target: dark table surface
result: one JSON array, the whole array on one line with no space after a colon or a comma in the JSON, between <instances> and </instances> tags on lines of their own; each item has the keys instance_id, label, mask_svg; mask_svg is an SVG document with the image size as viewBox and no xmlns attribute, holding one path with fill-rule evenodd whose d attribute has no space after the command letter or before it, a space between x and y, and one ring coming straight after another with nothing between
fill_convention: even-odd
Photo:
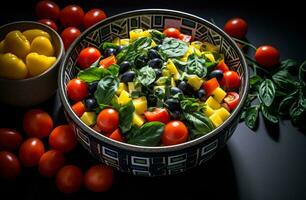
<instances>
[{"instance_id":1,"label":"dark table surface","mask_svg":"<svg viewBox=\"0 0 306 200\"><path fill-rule=\"evenodd\" d=\"M261 117L258 130L254 132L248 129L244 124L240 124L225 148L209 161L202 166L178 176L153 178L135 177L126 174L116 173L116 180L112 189L106 193L100 194L89 193L84 188L77 194L68 196L58 193L55 187L54 180L40 177L36 169L24 169L22 174L16 182L11 183L0 180L0 189L1 199L12 199L17 196L21 199L89 199L99 198L106 199L121 197L141 199L150 198L171 197L171 199L178 197L188 198L195 196L200 199L245 199L249 200L262 199L306 199L306 135L292 126L289 121L281 121L277 126L267 127ZM261 0L257 1L203 1L187 0L183 1L141 0L84 0L82 1L57 1L61 5L66 5L70 3L76 3L83 6L87 10L92 7L99 7L104 9L109 16L125 11L143 8L166 8L179 10L191 13L207 19L213 18L217 25L223 26L227 19L236 16L244 17L249 25L249 30L247 36L248 40L256 45L271 44L280 49L282 59L293 58L301 62L306 56L305 40L306 24L303 15L303 4L295 0L284 3L280 1L276 3ZM0 9L0 19L1 25L8 22L20 20L35 20L34 11L35 0L22 1L9 1L7 6L2 5ZM22 115L25 109L16 108L0 105L1 120L0 127L10 127L20 129ZM60 124L65 122L57 94L48 101L36 107L45 109L52 114L56 124ZM91 164L96 162L79 146L76 151L68 156L68 162L77 164L85 169Z\"/></svg>"}]
</instances>

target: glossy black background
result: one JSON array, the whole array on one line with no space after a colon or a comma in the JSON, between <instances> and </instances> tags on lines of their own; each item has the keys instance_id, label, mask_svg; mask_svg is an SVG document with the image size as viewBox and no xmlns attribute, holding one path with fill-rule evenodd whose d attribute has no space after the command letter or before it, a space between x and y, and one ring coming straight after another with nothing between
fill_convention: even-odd
<instances>
[{"instance_id":1,"label":"glossy black background","mask_svg":"<svg viewBox=\"0 0 306 200\"><path fill-rule=\"evenodd\" d=\"M109 192L102 194L96 194L90 193L83 189L76 195L68 195L59 194L56 190L53 179L47 179L40 177L35 169L25 169L17 182L11 183L0 180L0 189L1 199L10 199L16 197L20 199L89 199L134 198L138 199L155 198L172 198L227 199L245 199L249 200L262 199L306 199L306 177L305 173L306 165L306 141L305 134L293 127L289 121L282 121L276 126L267 126L261 119L258 130L254 132L246 128L244 124L240 124L226 147L207 163L199 168L189 171L182 175L169 177L151 178L135 177L117 172L115 185ZM179 10L191 13L207 19L213 18L217 25L222 27L227 19L236 16L242 17L248 21L249 27L247 37L254 45L271 44L280 49L282 59L294 58L300 61L306 58L305 36L306 26L302 3L296 0L288 1L284 3L265 0L253 1L225 1L187 0L183 1L141 0L82 0L78 1L60 0L59 5L66 5L73 2L83 6L87 10L92 7L99 7L104 9L109 16L125 11L143 8L166 8ZM34 7L36 0L31 0L19 2L11 0L0 8L0 20L1 24L18 20L35 20ZM14 127L20 130L21 118L24 109L14 108L1 104L0 109L1 116L0 127ZM90 164L96 162L79 146L75 152L67 156L68 162L77 164L85 170ZM57 95L53 98L38 107L42 108L50 112L55 119L56 124L65 123Z\"/></svg>"}]
</instances>

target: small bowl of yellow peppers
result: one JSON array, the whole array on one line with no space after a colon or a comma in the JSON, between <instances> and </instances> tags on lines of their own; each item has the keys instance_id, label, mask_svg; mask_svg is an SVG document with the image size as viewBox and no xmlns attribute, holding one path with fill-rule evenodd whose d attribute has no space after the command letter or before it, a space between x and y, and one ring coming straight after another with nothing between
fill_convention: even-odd
<instances>
[{"instance_id":1,"label":"small bowl of yellow peppers","mask_svg":"<svg viewBox=\"0 0 306 200\"><path fill-rule=\"evenodd\" d=\"M45 25L36 22L26 21L9 23L1 27L0 28L0 101L6 104L23 107L36 105L50 98L55 92L57 88L57 79L59 66L64 56L64 50L63 43L59 35L52 29Z\"/></svg>"}]
</instances>

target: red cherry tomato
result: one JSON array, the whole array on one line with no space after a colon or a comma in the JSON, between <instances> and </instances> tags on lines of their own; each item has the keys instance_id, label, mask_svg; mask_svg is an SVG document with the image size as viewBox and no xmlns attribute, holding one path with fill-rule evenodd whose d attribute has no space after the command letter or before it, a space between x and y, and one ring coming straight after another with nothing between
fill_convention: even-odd
<instances>
[{"instance_id":1,"label":"red cherry tomato","mask_svg":"<svg viewBox=\"0 0 306 200\"><path fill-rule=\"evenodd\" d=\"M62 9L60 13L60 22L61 22L63 26L67 27L70 26L79 27L82 25L84 16L84 12L82 8L76 5L69 5Z\"/></svg>"},{"instance_id":2,"label":"red cherry tomato","mask_svg":"<svg viewBox=\"0 0 306 200\"><path fill-rule=\"evenodd\" d=\"M81 34L80 30L74 27L69 27L65 29L64 29L62 33L61 34L61 38L62 38L65 49L66 51L78 36L79 37Z\"/></svg>"},{"instance_id":3,"label":"red cherry tomato","mask_svg":"<svg viewBox=\"0 0 306 200\"><path fill-rule=\"evenodd\" d=\"M53 20L49 19L42 19L37 22L39 22L46 25L50 27L56 31L58 31L58 28L56 24Z\"/></svg>"},{"instance_id":4,"label":"red cherry tomato","mask_svg":"<svg viewBox=\"0 0 306 200\"><path fill-rule=\"evenodd\" d=\"M74 101L80 101L86 98L88 94L88 85L84 82L77 78L70 80L67 85L67 94L70 99Z\"/></svg>"},{"instance_id":5,"label":"red cherry tomato","mask_svg":"<svg viewBox=\"0 0 306 200\"><path fill-rule=\"evenodd\" d=\"M220 86L218 80L216 78L213 78L209 79L210 80L204 82L203 84L203 88L205 91L207 96L210 96L214 90Z\"/></svg>"},{"instance_id":6,"label":"red cherry tomato","mask_svg":"<svg viewBox=\"0 0 306 200\"><path fill-rule=\"evenodd\" d=\"M108 137L112 139L117 141L124 142L124 138L123 138L119 129L116 129L115 131L111 133Z\"/></svg>"},{"instance_id":7,"label":"red cherry tomato","mask_svg":"<svg viewBox=\"0 0 306 200\"><path fill-rule=\"evenodd\" d=\"M101 21L107 17L104 11L99 9L93 9L89 11L85 14L83 21L83 24L85 28L88 28L93 25Z\"/></svg>"},{"instance_id":8,"label":"red cherry tomato","mask_svg":"<svg viewBox=\"0 0 306 200\"><path fill-rule=\"evenodd\" d=\"M116 64L117 60L116 62L116 58L113 54L112 56L107 57L103 59L99 62L100 67L105 68L107 68L113 64Z\"/></svg>"},{"instance_id":9,"label":"red cherry tomato","mask_svg":"<svg viewBox=\"0 0 306 200\"><path fill-rule=\"evenodd\" d=\"M241 82L241 79L238 73L234 71L228 71L223 73L223 77L221 81L221 84L224 88L229 89L235 89L239 87Z\"/></svg>"},{"instance_id":10,"label":"red cherry tomato","mask_svg":"<svg viewBox=\"0 0 306 200\"><path fill-rule=\"evenodd\" d=\"M113 109L109 108L105 109L103 109L99 114L97 118L97 124L101 131L106 133L110 133L114 131L118 128L119 122L119 115L117 111Z\"/></svg>"},{"instance_id":11,"label":"red cherry tomato","mask_svg":"<svg viewBox=\"0 0 306 200\"><path fill-rule=\"evenodd\" d=\"M64 154L56 150L49 150L42 155L39 161L39 163L38 168L41 175L47 177L51 177L56 175L56 174L59 170L64 164L65 163L65 159Z\"/></svg>"},{"instance_id":12,"label":"red cherry tomato","mask_svg":"<svg viewBox=\"0 0 306 200\"><path fill-rule=\"evenodd\" d=\"M49 137L49 144L52 149L58 150L62 152L68 152L74 149L77 144L77 141L75 133L69 125L61 125L57 127L56 127L51 133Z\"/></svg>"},{"instance_id":13,"label":"red cherry tomato","mask_svg":"<svg viewBox=\"0 0 306 200\"><path fill-rule=\"evenodd\" d=\"M74 193L78 191L81 187L83 182L83 174L81 170L81 169L76 166L72 165L69 165L62 167L58 172L56 176L56 183L57 189L61 192L69 194L70 193Z\"/></svg>"},{"instance_id":14,"label":"red cherry tomato","mask_svg":"<svg viewBox=\"0 0 306 200\"><path fill-rule=\"evenodd\" d=\"M192 36L180 33L182 34L179 35L179 39L185 42L191 42L192 40Z\"/></svg>"},{"instance_id":15,"label":"red cherry tomato","mask_svg":"<svg viewBox=\"0 0 306 200\"><path fill-rule=\"evenodd\" d=\"M76 103L71 107L75 114L79 117L81 117L84 113L86 110L85 104L81 101L80 101Z\"/></svg>"},{"instance_id":16,"label":"red cherry tomato","mask_svg":"<svg viewBox=\"0 0 306 200\"><path fill-rule=\"evenodd\" d=\"M275 47L267 45L263 45L265 46L260 46L257 50L255 54L255 59L259 65L263 67L270 68L275 66L280 63L280 56L279 52Z\"/></svg>"},{"instance_id":17,"label":"red cherry tomato","mask_svg":"<svg viewBox=\"0 0 306 200\"><path fill-rule=\"evenodd\" d=\"M101 57L101 53L100 52L97 48L91 47L87 47L82 50L78 56L77 60L77 64L81 69L85 69L88 68L96 61Z\"/></svg>"},{"instance_id":18,"label":"red cherry tomato","mask_svg":"<svg viewBox=\"0 0 306 200\"><path fill-rule=\"evenodd\" d=\"M84 176L84 184L87 189L93 192L104 192L110 189L113 183L114 175L113 177L113 172L112 168L103 164L99 164L91 167L87 170Z\"/></svg>"},{"instance_id":19,"label":"red cherry tomato","mask_svg":"<svg viewBox=\"0 0 306 200\"><path fill-rule=\"evenodd\" d=\"M40 139L36 138L30 138L23 142L23 143L20 148L19 153L19 157L20 161L24 166L28 167L32 167L38 164L39 161L45 150L44 145Z\"/></svg>"},{"instance_id":20,"label":"red cherry tomato","mask_svg":"<svg viewBox=\"0 0 306 200\"><path fill-rule=\"evenodd\" d=\"M11 180L16 178L19 174L21 169L19 161L15 155L13 153L5 151L0 151L0 177Z\"/></svg>"},{"instance_id":21,"label":"red cherry tomato","mask_svg":"<svg viewBox=\"0 0 306 200\"><path fill-rule=\"evenodd\" d=\"M188 130L184 123L180 121L169 121L171 122L167 123L164 129L162 137L162 143L165 145L173 145L183 143L187 141L188 137Z\"/></svg>"},{"instance_id":22,"label":"red cherry tomato","mask_svg":"<svg viewBox=\"0 0 306 200\"><path fill-rule=\"evenodd\" d=\"M26 112L23 118L23 128L29 137L34 137L41 138L46 137L51 133L53 126L53 121L50 115L46 112L42 110L37 109L33 109Z\"/></svg>"},{"instance_id":23,"label":"red cherry tomato","mask_svg":"<svg viewBox=\"0 0 306 200\"><path fill-rule=\"evenodd\" d=\"M170 116L167 110L163 108L155 108L152 112L146 111L144 114L146 118L149 122L156 121L157 121L161 122L165 124L169 122L170 120Z\"/></svg>"},{"instance_id":24,"label":"red cherry tomato","mask_svg":"<svg viewBox=\"0 0 306 200\"><path fill-rule=\"evenodd\" d=\"M246 21L240 18L234 18L227 21L224 27L224 31L229 35L232 37L239 38L244 38L247 32L247 28L248 28Z\"/></svg>"},{"instance_id":25,"label":"red cherry tomato","mask_svg":"<svg viewBox=\"0 0 306 200\"><path fill-rule=\"evenodd\" d=\"M36 5L36 9L35 7L36 13L39 19L50 19L56 21L59 17L60 13L60 9L58 5L54 2L53 1L43 0L44 1L39 1Z\"/></svg>"},{"instance_id":26,"label":"red cherry tomato","mask_svg":"<svg viewBox=\"0 0 306 200\"><path fill-rule=\"evenodd\" d=\"M20 133L15 130L7 128L0 128L0 150L5 150L9 151L18 149L20 145L22 142L22 137Z\"/></svg>"},{"instance_id":27,"label":"red cherry tomato","mask_svg":"<svg viewBox=\"0 0 306 200\"><path fill-rule=\"evenodd\" d=\"M180 34L181 34L179 30L176 28L166 28L163 32L166 36L167 37L171 37L179 39L180 38Z\"/></svg>"},{"instance_id":28,"label":"red cherry tomato","mask_svg":"<svg viewBox=\"0 0 306 200\"><path fill-rule=\"evenodd\" d=\"M237 106L239 102L240 98L239 94L238 94L235 92L228 92L225 98L224 97L224 102L227 104L230 109L230 110L234 110Z\"/></svg>"},{"instance_id":29,"label":"red cherry tomato","mask_svg":"<svg viewBox=\"0 0 306 200\"><path fill-rule=\"evenodd\" d=\"M225 62L223 58L218 64L217 63L216 69L218 69L224 72L230 71L229 70L229 68Z\"/></svg>"}]
</instances>

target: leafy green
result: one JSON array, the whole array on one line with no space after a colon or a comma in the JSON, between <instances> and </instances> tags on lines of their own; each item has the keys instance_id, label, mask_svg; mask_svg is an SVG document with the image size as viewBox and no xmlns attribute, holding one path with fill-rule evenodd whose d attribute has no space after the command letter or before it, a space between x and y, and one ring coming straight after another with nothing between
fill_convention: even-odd
<instances>
[{"instance_id":1,"label":"leafy green","mask_svg":"<svg viewBox=\"0 0 306 200\"><path fill-rule=\"evenodd\" d=\"M275 96L275 87L273 83L270 79L267 79L263 81L259 87L259 98L264 105L269 106L272 104Z\"/></svg>"},{"instance_id":2,"label":"leafy green","mask_svg":"<svg viewBox=\"0 0 306 200\"><path fill-rule=\"evenodd\" d=\"M292 90L296 89L296 81L294 81L294 79L291 75L288 70L282 70L280 71L279 71L272 76L272 79L277 86L282 89L282 90L291 92Z\"/></svg>"},{"instance_id":3,"label":"leafy green","mask_svg":"<svg viewBox=\"0 0 306 200\"><path fill-rule=\"evenodd\" d=\"M305 86L305 80L306 82L305 78L306 80L306 61L304 61L301 65L299 69L299 79L302 83L303 81Z\"/></svg>"},{"instance_id":4,"label":"leafy green","mask_svg":"<svg viewBox=\"0 0 306 200\"><path fill-rule=\"evenodd\" d=\"M188 45L182 41L174 38L170 38L168 37L164 39L162 45L161 44L160 50L165 53L168 57L172 58L175 57L179 57L185 55L188 49Z\"/></svg>"},{"instance_id":5,"label":"leafy green","mask_svg":"<svg viewBox=\"0 0 306 200\"><path fill-rule=\"evenodd\" d=\"M119 72L120 66L116 64L113 64L106 69L114 76L118 76L119 74Z\"/></svg>"},{"instance_id":6,"label":"leafy green","mask_svg":"<svg viewBox=\"0 0 306 200\"><path fill-rule=\"evenodd\" d=\"M288 59L283 61L282 61L280 65L280 69L285 70L291 71L295 71L295 70L297 67L297 61L292 59Z\"/></svg>"},{"instance_id":7,"label":"leafy green","mask_svg":"<svg viewBox=\"0 0 306 200\"><path fill-rule=\"evenodd\" d=\"M298 90L297 90L293 92L280 101L280 103L278 109L278 113L281 115L285 115L289 113L289 109L291 106L296 100L298 94Z\"/></svg>"},{"instance_id":8,"label":"leafy green","mask_svg":"<svg viewBox=\"0 0 306 200\"><path fill-rule=\"evenodd\" d=\"M93 68L88 68L84 70L82 70L78 73L77 77L81 80L89 83L95 81L99 80L103 77L110 74L111 73L107 70L102 68L92 67Z\"/></svg>"},{"instance_id":9,"label":"leafy green","mask_svg":"<svg viewBox=\"0 0 306 200\"><path fill-rule=\"evenodd\" d=\"M132 124L133 114L135 110L135 108L131 100L130 102L124 105L119 108L119 127L121 131L122 134L124 134L131 129Z\"/></svg>"},{"instance_id":10,"label":"leafy green","mask_svg":"<svg viewBox=\"0 0 306 200\"><path fill-rule=\"evenodd\" d=\"M117 89L119 85L119 81L118 77L115 77L111 75L108 75L106 76L100 80L97 86L97 89L94 95L99 105L100 104L109 104L113 98Z\"/></svg>"},{"instance_id":11,"label":"leafy green","mask_svg":"<svg viewBox=\"0 0 306 200\"><path fill-rule=\"evenodd\" d=\"M148 66L144 66L146 67L142 67L139 71L138 75L137 76L137 80L144 86L148 86L155 81L156 77L155 70Z\"/></svg>"},{"instance_id":12,"label":"leafy green","mask_svg":"<svg viewBox=\"0 0 306 200\"><path fill-rule=\"evenodd\" d=\"M162 32L155 30L151 29L153 30L150 30L150 34L151 34L153 40L158 43L162 43L161 42L165 37L165 36Z\"/></svg>"},{"instance_id":13,"label":"leafy green","mask_svg":"<svg viewBox=\"0 0 306 200\"><path fill-rule=\"evenodd\" d=\"M248 108L247 109L245 113L244 120L245 120L245 124L251 129L254 129L258 120L259 112L259 106L255 105L253 106L252 106Z\"/></svg>"},{"instance_id":14,"label":"leafy green","mask_svg":"<svg viewBox=\"0 0 306 200\"><path fill-rule=\"evenodd\" d=\"M273 123L278 123L279 120L277 116L273 113L272 114L271 108L266 106L262 104L261 107L261 111L265 119Z\"/></svg>"},{"instance_id":15,"label":"leafy green","mask_svg":"<svg viewBox=\"0 0 306 200\"><path fill-rule=\"evenodd\" d=\"M187 60L187 64L186 71L188 74L194 74L200 77L205 77L207 73L207 69L205 65L206 62L204 58L198 56L194 53L190 55L189 55Z\"/></svg>"},{"instance_id":16,"label":"leafy green","mask_svg":"<svg viewBox=\"0 0 306 200\"><path fill-rule=\"evenodd\" d=\"M214 127L210 119L199 112L196 112L192 113L184 113L184 115L187 121L190 125L191 129L193 129L192 133L191 138L195 138L199 137L208 133L214 129Z\"/></svg>"},{"instance_id":17,"label":"leafy green","mask_svg":"<svg viewBox=\"0 0 306 200\"><path fill-rule=\"evenodd\" d=\"M103 52L104 50L108 48L114 48L115 49L119 46L117 44L110 42L104 42L99 46L99 50Z\"/></svg>"},{"instance_id":18,"label":"leafy green","mask_svg":"<svg viewBox=\"0 0 306 200\"><path fill-rule=\"evenodd\" d=\"M256 75L252 75L249 80L250 85L253 86L253 87L258 85L262 83L263 80L260 76Z\"/></svg>"},{"instance_id":19,"label":"leafy green","mask_svg":"<svg viewBox=\"0 0 306 200\"><path fill-rule=\"evenodd\" d=\"M127 143L142 146L157 146L160 144L161 136L163 132L164 128L164 124L160 122L148 122L146 123L138 129L131 131L130 135L128 136Z\"/></svg>"}]
</instances>

